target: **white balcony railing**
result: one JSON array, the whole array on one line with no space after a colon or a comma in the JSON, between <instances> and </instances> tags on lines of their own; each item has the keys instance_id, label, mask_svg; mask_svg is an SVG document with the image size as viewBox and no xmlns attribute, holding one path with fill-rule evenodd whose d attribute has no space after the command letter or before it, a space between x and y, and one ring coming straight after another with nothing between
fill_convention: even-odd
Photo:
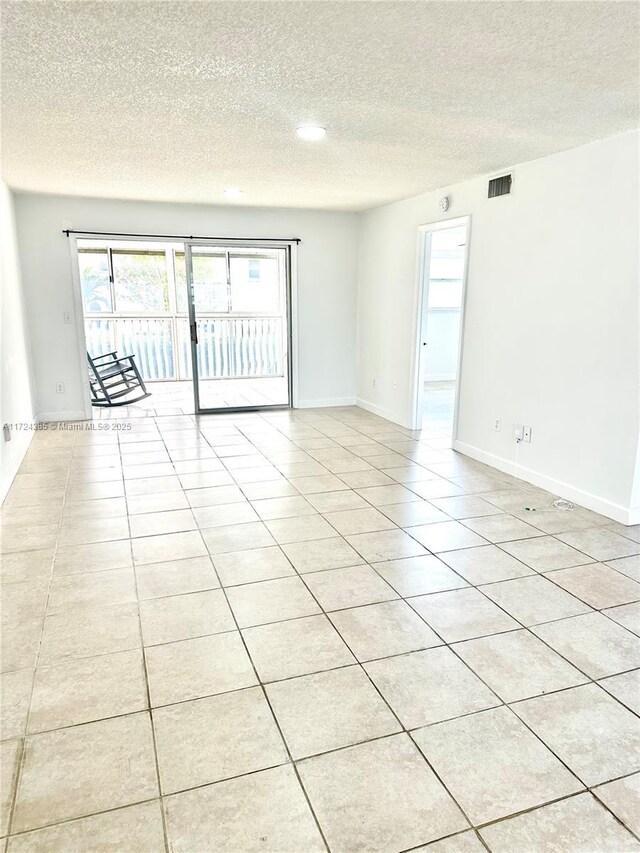
<instances>
[{"instance_id":1,"label":"white balcony railing","mask_svg":"<svg viewBox=\"0 0 640 853\"><path fill-rule=\"evenodd\" d=\"M198 317L198 372L201 379L252 377L259 378L285 375L282 317L235 317ZM148 381L191 379L191 361L189 327L188 320L183 317L93 317L85 317L85 331L88 351L93 357L116 349L119 354L134 354L143 378Z\"/></svg>"}]
</instances>

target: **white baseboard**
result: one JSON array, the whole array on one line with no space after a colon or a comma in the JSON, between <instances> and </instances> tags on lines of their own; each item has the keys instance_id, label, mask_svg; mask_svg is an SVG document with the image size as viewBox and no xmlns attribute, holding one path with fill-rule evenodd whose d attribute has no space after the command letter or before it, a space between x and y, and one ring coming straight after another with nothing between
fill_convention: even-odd
<instances>
[{"instance_id":1,"label":"white baseboard","mask_svg":"<svg viewBox=\"0 0 640 853\"><path fill-rule=\"evenodd\" d=\"M352 406L356 404L356 400L355 397L345 397L341 398L332 398L303 400L298 400L295 408L314 408Z\"/></svg>"},{"instance_id":2,"label":"white baseboard","mask_svg":"<svg viewBox=\"0 0 640 853\"><path fill-rule=\"evenodd\" d=\"M411 429L411 425L407 422L400 419L393 413L383 407L361 398L356 398L356 405L368 411L407 429Z\"/></svg>"},{"instance_id":3,"label":"white baseboard","mask_svg":"<svg viewBox=\"0 0 640 853\"><path fill-rule=\"evenodd\" d=\"M630 508L628 515L628 521L625 523L630 526L640 524L640 507Z\"/></svg>"},{"instance_id":4,"label":"white baseboard","mask_svg":"<svg viewBox=\"0 0 640 853\"><path fill-rule=\"evenodd\" d=\"M86 420L86 415L84 410L75 410L77 411L55 412L42 412L37 414L36 419L37 423L75 421L82 420Z\"/></svg>"},{"instance_id":5,"label":"white baseboard","mask_svg":"<svg viewBox=\"0 0 640 853\"><path fill-rule=\"evenodd\" d=\"M516 475L523 480L567 499L595 512L603 515L625 525L637 523L632 520L632 516L636 514L640 521L640 510L633 510L581 489L521 465L516 466L512 461L467 444L458 440L454 440L452 445L454 450L493 467L505 473Z\"/></svg>"},{"instance_id":6,"label":"white baseboard","mask_svg":"<svg viewBox=\"0 0 640 853\"><path fill-rule=\"evenodd\" d=\"M6 469L3 473L0 483L0 506L6 497L35 433L35 430L21 430L13 432L11 441L4 445L3 454L10 459L6 464ZM0 441L4 441L1 436Z\"/></svg>"}]
</instances>

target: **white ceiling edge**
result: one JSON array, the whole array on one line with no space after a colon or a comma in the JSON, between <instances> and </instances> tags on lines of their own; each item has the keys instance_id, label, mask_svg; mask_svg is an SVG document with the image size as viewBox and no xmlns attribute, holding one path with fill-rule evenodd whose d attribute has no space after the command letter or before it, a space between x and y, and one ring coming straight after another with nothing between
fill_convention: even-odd
<instances>
[{"instance_id":1,"label":"white ceiling edge","mask_svg":"<svg viewBox=\"0 0 640 853\"><path fill-rule=\"evenodd\" d=\"M521 167L588 147L610 139L640 133L640 123L637 126L625 131L541 156L517 163L511 163L491 170L468 176L444 185L426 189L413 194L357 210L336 208L323 208L304 206L249 204L219 200L208 202L133 197L96 195L84 193L53 192L14 186L2 179L14 195L29 196L58 199L102 201L115 204L119 202L127 204L153 205L231 209L238 211L296 213L338 214L358 216L400 203L419 199L420 197L440 192L445 194L455 191L456 187L471 181L489 180L504 174L514 173ZM639 139L639 158L640 156L640 137Z\"/></svg>"}]
</instances>

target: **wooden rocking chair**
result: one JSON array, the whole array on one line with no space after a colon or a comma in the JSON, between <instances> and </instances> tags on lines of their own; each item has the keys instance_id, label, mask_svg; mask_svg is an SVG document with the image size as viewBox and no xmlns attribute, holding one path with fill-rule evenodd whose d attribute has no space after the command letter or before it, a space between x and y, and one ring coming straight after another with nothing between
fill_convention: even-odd
<instances>
[{"instance_id":1,"label":"wooden rocking chair","mask_svg":"<svg viewBox=\"0 0 640 853\"><path fill-rule=\"evenodd\" d=\"M117 352L113 351L93 358L87 353L89 368L89 376L93 406L103 407L120 406L136 402L151 396L147 391L141 375L135 363L133 355L118 357Z\"/></svg>"}]
</instances>

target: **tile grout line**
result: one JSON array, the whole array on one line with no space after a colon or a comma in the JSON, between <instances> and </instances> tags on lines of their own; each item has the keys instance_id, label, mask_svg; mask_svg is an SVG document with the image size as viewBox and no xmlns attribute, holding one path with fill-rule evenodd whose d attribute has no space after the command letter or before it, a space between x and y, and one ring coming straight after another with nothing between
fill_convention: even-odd
<instances>
[{"instance_id":1,"label":"tile grout line","mask_svg":"<svg viewBox=\"0 0 640 853\"><path fill-rule=\"evenodd\" d=\"M168 821L162 798L163 794L157 738L153 713L147 658L145 647L138 581L135 559L133 551L133 540L130 535L130 551L133 576L136 594L136 607L138 618L138 627L140 639L140 646L144 676L147 705L147 710L152 740L158 797L162 824L164 844L166 853L170 853L173 849L169 838ZM167 450L164 438L160 437ZM127 512L127 519L129 525L129 516Z\"/></svg>"},{"instance_id":2,"label":"tile grout line","mask_svg":"<svg viewBox=\"0 0 640 853\"><path fill-rule=\"evenodd\" d=\"M65 482L55 544L54 545L44 606L38 644L35 657L30 668L32 672L31 688L29 694L28 710L24 723L20 740L20 750L17 763L13 770L11 795L7 826L7 837L10 836L15 818L19 791L26 758L29 723L37 674L39 660L43 644L46 621L46 615L51 588L66 498L66 494L70 473L70 462L77 434L72 433L65 476Z\"/></svg>"},{"instance_id":3,"label":"tile grout line","mask_svg":"<svg viewBox=\"0 0 640 853\"><path fill-rule=\"evenodd\" d=\"M263 697L269 709L272 720L278 731L283 746L285 750L304 796L311 814L327 851L331 850L330 849L319 821L300 778L299 774L292 757L289 746L285 738L281 729L280 724L274 712L266 690L254 661L238 623L236 615L229 601L225 588L221 585L227 606L243 646L246 655L251 664L257 684L260 688ZM252 686L245 689L254 689ZM163 805L163 813L166 811Z\"/></svg>"}]
</instances>

